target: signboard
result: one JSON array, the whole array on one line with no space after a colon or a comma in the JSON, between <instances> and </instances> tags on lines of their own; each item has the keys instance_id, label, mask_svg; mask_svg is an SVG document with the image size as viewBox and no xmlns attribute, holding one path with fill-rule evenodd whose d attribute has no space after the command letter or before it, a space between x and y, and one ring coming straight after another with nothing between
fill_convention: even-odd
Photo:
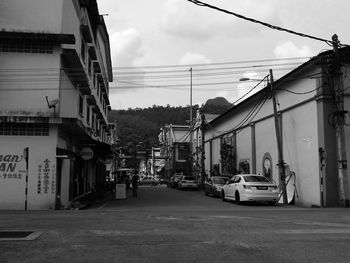
<instances>
[{"instance_id":1,"label":"signboard","mask_svg":"<svg viewBox=\"0 0 350 263\"><path fill-rule=\"evenodd\" d=\"M126 184L116 184L116 199L126 199Z\"/></svg>"},{"instance_id":2,"label":"signboard","mask_svg":"<svg viewBox=\"0 0 350 263\"><path fill-rule=\"evenodd\" d=\"M83 147L85 148L81 149L80 154L82 158L83 159L87 161L88 160L92 159L94 155L93 150L89 147Z\"/></svg>"}]
</instances>

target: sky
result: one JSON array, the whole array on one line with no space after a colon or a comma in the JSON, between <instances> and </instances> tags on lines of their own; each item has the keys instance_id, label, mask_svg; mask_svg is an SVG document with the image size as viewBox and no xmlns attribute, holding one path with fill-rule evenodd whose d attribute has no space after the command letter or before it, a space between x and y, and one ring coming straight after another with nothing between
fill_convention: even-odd
<instances>
[{"instance_id":1,"label":"sky","mask_svg":"<svg viewBox=\"0 0 350 263\"><path fill-rule=\"evenodd\" d=\"M147 108L156 105L184 106L204 103L209 99L221 96L233 104L257 83L253 82L239 82L241 78L261 79L268 74L269 67L273 69L277 78L287 73L309 58L333 47L324 42L276 30L212 9L196 5L186 0L97 0L100 14L104 15L105 22L109 33L114 82L110 84L110 101L112 109ZM350 44L349 20L350 0L345 0L201 0L204 2L241 15L273 25L331 41L332 34L337 34L341 43Z\"/></svg>"}]
</instances>

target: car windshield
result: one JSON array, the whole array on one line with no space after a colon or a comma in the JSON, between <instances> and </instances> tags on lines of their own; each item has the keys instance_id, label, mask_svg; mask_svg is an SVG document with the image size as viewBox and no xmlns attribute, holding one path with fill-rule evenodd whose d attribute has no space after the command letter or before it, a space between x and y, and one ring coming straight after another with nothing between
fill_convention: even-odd
<instances>
[{"instance_id":1,"label":"car windshield","mask_svg":"<svg viewBox=\"0 0 350 263\"><path fill-rule=\"evenodd\" d=\"M190 176L186 176L185 175L184 180L190 180L194 181L196 179L194 177Z\"/></svg>"},{"instance_id":2,"label":"car windshield","mask_svg":"<svg viewBox=\"0 0 350 263\"><path fill-rule=\"evenodd\" d=\"M247 176L243 176L244 180L247 182L265 182L269 183L270 181L266 178L264 176L252 175L245 175Z\"/></svg>"},{"instance_id":3,"label":"car windshield","mask_svg":"<svg viewBox=\"0 0 350 263\"><path fill-rule=\"evenodd\" d=\"M213 183L218 184L225 184L225 178L223 177L213 177Z\"/></svg>"}]
</instances>

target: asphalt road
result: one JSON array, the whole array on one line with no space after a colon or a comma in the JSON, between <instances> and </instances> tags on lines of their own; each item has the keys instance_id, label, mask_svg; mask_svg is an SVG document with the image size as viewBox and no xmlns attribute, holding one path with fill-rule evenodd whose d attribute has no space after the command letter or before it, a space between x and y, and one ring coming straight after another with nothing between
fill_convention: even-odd
<instances>
[{"instance_id":1,"label":"asphalt road","mask_svg":"<svg viewBox=\"0 0 350 263\"><path fill-rule=\"evenodd\" d=\"M86 210L48 211L0 211L0 230L13 230L42 231L41 235L33 241L10 241L0 240L0 262L36 262L197 262L318 262L350 262L350 210L341 208L322 209L318 208L298 208L286 206L269 206L264 204L252 205L237 205L232 202L224 202L216 198L207 197L201 191L181 191L160 186L155 187L140 187L138 198L132 198L129 191L127 200L105 200Z\"/></svg>"}]
</instances>

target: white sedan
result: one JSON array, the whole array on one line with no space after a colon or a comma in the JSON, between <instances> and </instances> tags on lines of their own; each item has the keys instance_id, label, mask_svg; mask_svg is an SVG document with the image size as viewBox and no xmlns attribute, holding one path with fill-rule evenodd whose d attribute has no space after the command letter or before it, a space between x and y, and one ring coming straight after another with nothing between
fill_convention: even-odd
<instances>
[{"instance_id":1,"label":"white sedan","mask_svg":"<svg viewBox=\"0 0 350 263\"><path fill-rule=\"evenodd\" d=\"M221 196L223 201L229 200L233 200L238 204L243 201L265 201L272 205L276 204L278 200L278 189L277 185L271 182L265 177L260 175L252 174L240 174L234 176L224 185L222 189Z\"/></svg>"}]
</instances>

